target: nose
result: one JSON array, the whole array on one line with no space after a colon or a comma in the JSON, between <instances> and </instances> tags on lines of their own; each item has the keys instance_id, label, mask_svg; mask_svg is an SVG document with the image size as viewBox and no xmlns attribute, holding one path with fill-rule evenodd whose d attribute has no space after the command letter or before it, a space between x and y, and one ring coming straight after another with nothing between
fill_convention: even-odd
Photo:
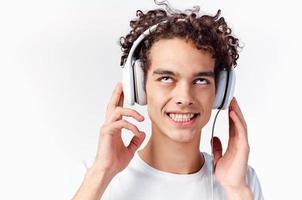
<instances>
[{"instance_id":1,"label":"nose","mask_svg":"<svg viewBox=\"0 0 302 200\"><path fill-rule=\"evenodd\" d=\"M183 106L190 106L194 104L193 92L192 89L189 84L184 83L175 88L175 99L174 101L176 105Z\"/></svg>"}]
</instances>

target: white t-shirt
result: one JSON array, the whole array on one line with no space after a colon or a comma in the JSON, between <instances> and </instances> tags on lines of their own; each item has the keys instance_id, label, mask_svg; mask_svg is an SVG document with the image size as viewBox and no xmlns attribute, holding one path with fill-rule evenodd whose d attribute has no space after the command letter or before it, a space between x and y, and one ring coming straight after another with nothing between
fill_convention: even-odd
<instances>
[{"instance_id":1,"label":"white t-shirt","mask_svg":"<svg viewBox=\"0 0 302 200\"><path fill-rule=\"evenodd\" d=\"M133 158L125 169L114 177L106 189L101 200L178 200L225 200L226 198L224 191L220 184L213 177L214 183L214 192L212 193L211 164L211 155L201 151L201 156L203 155L206 161L202 168L198 172L191 174L175 174L161 171L152 167L142 160L137 152L136 152ZM248 184L254 195L254 200L263 200L262 190L256 174L252 167L248 166L247 176L246 176ZM86 169L74 173L73 182L74 194L79 187L85 175ZM90 161L87 167L93 162ZM214 197L212 198L213 193Z\"/></svg>"}]
</instances>

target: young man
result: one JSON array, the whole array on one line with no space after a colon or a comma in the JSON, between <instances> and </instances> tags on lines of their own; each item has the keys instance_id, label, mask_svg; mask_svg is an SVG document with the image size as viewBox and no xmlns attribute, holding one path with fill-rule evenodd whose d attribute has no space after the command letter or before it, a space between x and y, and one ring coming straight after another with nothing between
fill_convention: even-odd
<instances>
[{"instance_id":1,"label":"young man","mask_svg":"<svg viewBox=\"0 0 302 200\"><path fill-rule=\"evenodd\" d=\"M231 31L228 27L223 18L219 18L220 11L214 16L199 16L195 13L168 13L160 9L148 11L145 15L141 10L137 12L138 19L129 22L132 30L126 37L122 37L121 44L123 49L122 64L124 64L133 43L143 32L155 24L159 24L157 28L144 40L137 53L143 64L148 113L152 124L152 134L146 146L139 151L137 150L145 139L145 133L134 125L121 117L126 116L131 117L140 122L144 120L144 116L132 109L123 107L124 96L122 84L118 83L107 106L106 119L100 130L100 134L97 154L93 163L88 169L83 182L73 199L92 199L115 200L122 199L141 200L186 199L190 200L205 199L223 199L236 200L263 199L260 185L254 170L248 164L249 149L246 122L235 98L231 101L229 109L229 140L226 152L222 155L222 146L218 137L214 137L213 142L214 154L215 178L212 191L211 172L211 159L210 155L199 150L202 129L209 121L215 96L216 85L215 78L220 69L228 69L236 64L238 43L238 39L230 35ZM123 128L130 130L134 135L129 145L125 146L121 137L121 132Z\"/></svg>"}]
</instances>

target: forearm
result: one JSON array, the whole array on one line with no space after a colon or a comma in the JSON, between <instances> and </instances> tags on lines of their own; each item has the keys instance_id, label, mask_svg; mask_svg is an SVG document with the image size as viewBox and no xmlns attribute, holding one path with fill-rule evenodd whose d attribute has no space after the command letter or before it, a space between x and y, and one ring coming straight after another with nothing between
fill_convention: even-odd
<instances>
[{"instance_id":1,"label":"forearm","mask_svg":"<svg viewBox=\"0 0 302 200\"><path fill-rule=\"evenodd\" d=\"M97 165L93 165L87 172L83 181L79 189L73 198L73 200L83 200L81 199L90 200L100 200L104 192L111 180L112 180L113 176L106 172L99 169Z\"/></svg>"},{"instance_id":2,"label":"forearm","mask_svg":"<svg viewBox=\"0 0 302 200\"><path fill-rule=\"evenodd\" d=\"M249 187L248 186L244 186L244 187L238 189L230 188L225 188L226 195L228 200L253 200L253 195Z\"/></svg>"}]
</instances>

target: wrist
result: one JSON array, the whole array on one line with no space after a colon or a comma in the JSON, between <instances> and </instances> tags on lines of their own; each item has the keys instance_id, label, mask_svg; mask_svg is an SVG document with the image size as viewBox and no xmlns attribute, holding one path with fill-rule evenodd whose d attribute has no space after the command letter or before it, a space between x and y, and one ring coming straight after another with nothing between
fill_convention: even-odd
<instances>
[{"instance_id":1,"label":"wrist","mask_svg":"<svg viewBox=\"0 0 302 200\"><path fill-rule=\"evenodd\" d=\"M82 183L79 189L75 195L73 199L73 200L88 199L94 200L99 199L101 198L108 185L114 176L105 171L101 170L101 168L97 165L93 164L87 171L85 175L84 181Z\"/></svg>"},{"instance_id":2,"label":"wrist","mask_svg":"<svg viewBox=\"0 0 302 200\"><path fill-rule=\"evenodd\" d=\"M114 177L114 175L109 169L105 169L100 165L96 162L87 170L85 177L86 178L98 180L103 180L101 181L106 182L106 180L110 180L109 181Z\"/></svg>"},{"instance_id":3,"label":"wrist","mask_svg":"<svg viewBox=\"0 0 302 200\"><path fill-rule=\"evenodd\" d=\"M98 190L102 188L106 188L114 176L110 171L102 169L99 165L95 164L93 164L87 171L84 178L85 182L89 184L90 186L96 190Z\"/></svg>"},{"instance_id":4,"label":"wrist","mask_svg":"<svg viewBox=\"0 0 302 200\"><path fill-rule=\"evenodd\" d=\"M226 193L227 199L232 200L251 200L253 199L253 195L248 185L237 188L229 187L225 187L224 189Z\"/></svg>"}]
</instances>

